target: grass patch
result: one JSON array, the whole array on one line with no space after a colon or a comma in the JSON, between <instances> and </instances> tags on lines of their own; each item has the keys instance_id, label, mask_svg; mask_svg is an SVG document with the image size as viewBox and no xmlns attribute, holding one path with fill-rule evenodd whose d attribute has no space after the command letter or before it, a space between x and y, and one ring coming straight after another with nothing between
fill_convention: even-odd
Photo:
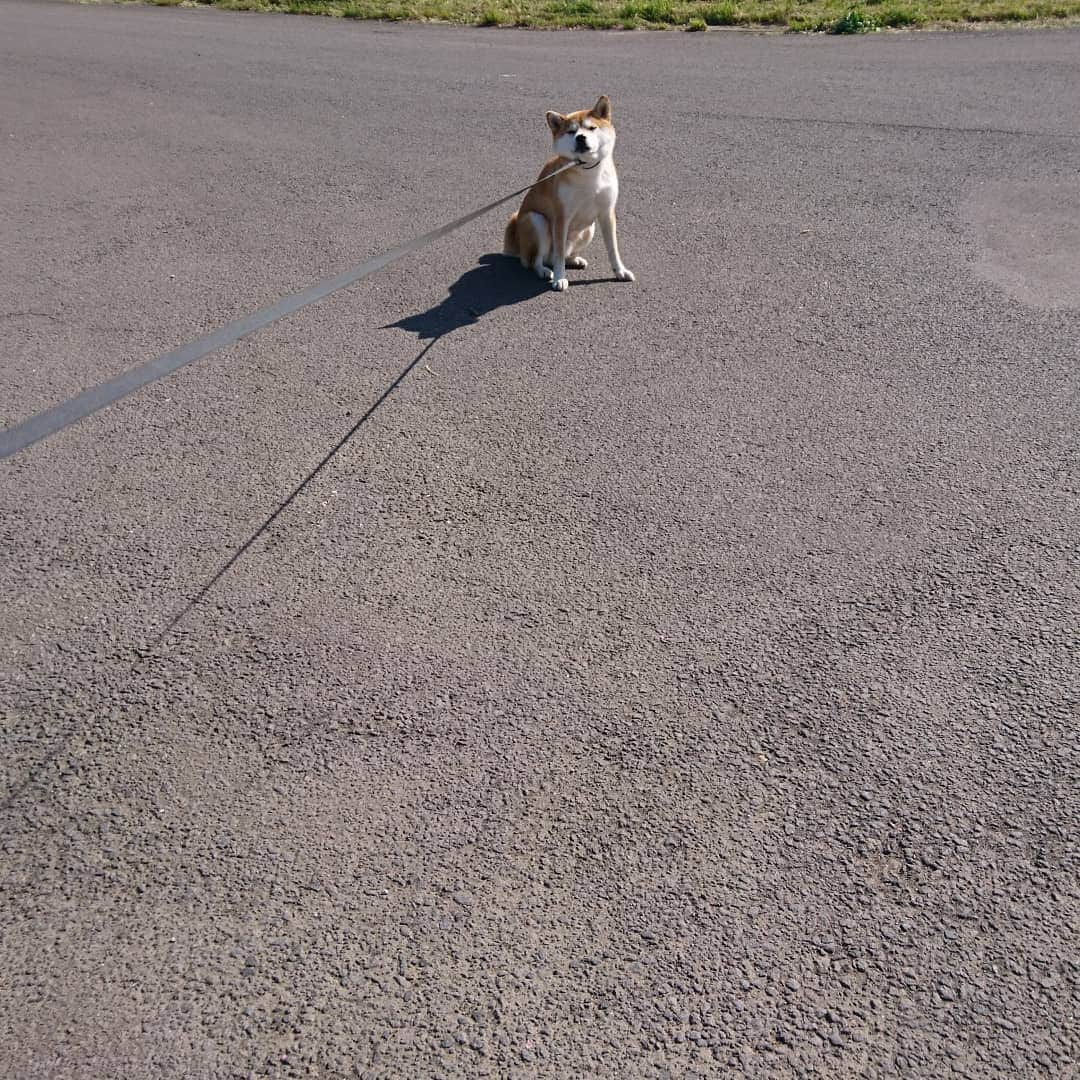
<instances>
[{"instance_id":1,"label":"grass patch","mask_svg":"<svg viewBox=\"0 0 1080 1080\"><path fill-rule=\"evenodd\" d=\"M882 8L876 15L882 26L896 29L919 26L925 22L925 16L917 9L906 6L890 6Z\"/></svg>"},{"instance_id":2,"label":"grass patch","mask_svg":"<svg viewBox=\"0 0 1080 1080\"><path fill-rule=\"evenodd\" d=\"M679 21L672 4L664 0L632 0L623 5L619 13L621 18L625 21L638 21L645 24L662 25L674 24Z\"/></svg>"},{"instance_id":3,"label":"grass patch","mask_svg":"<svg viewBox=\"0 0 1080 1080\"><path fill-rule=\"evenodd\" d=\"M711 4L702 8L700 16L707 25L714 26L727 26L738 25L741 20L738 10L734 4L729 2Z\"/></svg>"},{"instance_id":4,"label":"grass patch","mask_svg":"<svg viewBox=\"0 0 1080 1080\"><path fill-rule=\"evenodd\" d=\"M854 34L865 33L877 29L879 25L876 18L861 8L852 8L834 22L830 31L835 34Z\"/></svg>"},{"instance_id":5,"label":"grass patch","mask_svg":"<svg viewBox=\"0 0 1080 1080\"><path fill-rule=\"evenodd\" d=\"M544 10L545 14L552 17L559 17L570 18L599 15L600 11L594 0L557 0L557 2L548 4Z\"/></svg>"},{"instance_id":6,"label":"grass patch","mask_svg":"<svg viewBox=\"0 0 1080 1080\"><path fill-rule=\"evenodd\" d=\"M500 26L651 29L679 28L700 31L716 27L775 27L791 31L858 34L880 29L902 29L929 25L1080 21L1080 0L856 0L809 0L146 0L150 3L216 6L235 10L289 12L354 18L446 22L495 27Z\"/></svg>"},{"instance_id":7,"label":"grass patch","mask_svg":"<svg viewBox=\"0 0 1080 1080\"><path fill-rule=\"evenodd\" d=\"M784 3L765 6L765 10L761 11L755 21L767 26L786 27L790 21L792 10L792 5Z\"/></svg>"}]
</instances>

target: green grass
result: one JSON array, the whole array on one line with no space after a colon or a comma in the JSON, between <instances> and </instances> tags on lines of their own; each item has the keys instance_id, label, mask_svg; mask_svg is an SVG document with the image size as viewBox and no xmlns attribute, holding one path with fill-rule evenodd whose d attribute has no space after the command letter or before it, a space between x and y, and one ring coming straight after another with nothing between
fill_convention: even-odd
<instances>
[{"instance_id":1,"label":"green grass","mask_svg":"<svg viewBox=\"0 0 1080 1080\"><path fill-rule=\"evenodd\" d=\"M449 22L490 27L498 26L650 29L677 29L701 31L716 27L751 27L848 34L926 26L956 26L968 24L1080 21L1080 0L147 0L151 3L214 6L235 10L303 13L353 18Z\"/></svg>"},{"instance_id":2,"label":"green grass","mask_svg":"<svg viewBox=\"0 0 1080 1080\"><path fill-rule=\"evenodd\" d=\"M863 33L878 29L879 24L875 16L862 8L851 8L833 23L830 29L833 34L852 34Z\"/></svg>"},{"instance_id":3,"label":"green grass","mask_svg":"<svg viewBox=\"0 0 1080 1080\"><path fill-rule=\"evenodd\" d=\"M620 18L625 21L631 21L654 25L672 25L679 21L673 5L665 0L634 0L623 5L619 12Z\"/></svg>"},{"instance_id":4,"label":"green grass","mask_svg":"<svg viewBox=\"0 0 1080 1080\"><path fill-rule=\"evenodd\" d=\"M708 26L731 26L739 24L740 14L735 4L731 2L722 2L724 3L702 5L699 15Z\"/></svg>"}]
</instances>

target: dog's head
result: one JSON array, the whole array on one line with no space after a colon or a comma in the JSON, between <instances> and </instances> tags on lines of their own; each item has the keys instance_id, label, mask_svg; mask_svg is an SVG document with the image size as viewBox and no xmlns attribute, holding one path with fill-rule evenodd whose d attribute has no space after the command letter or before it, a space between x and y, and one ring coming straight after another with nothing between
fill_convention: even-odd
<instances>
[{"instance_id":1,"label":"dog's head","mask_svg":"<svg viewBox=\"0 0 1080 1080\"><path fill-rule=\"evenodd\" d=\"M553 111L547 112L546 119L553 136L555 152L562 157L576 160L586 165L593 165L611 154L615 143L615 131L611 121L611 104L607 95L602 95L591 109L563 115Z\"/></svg>"}]
</instances>

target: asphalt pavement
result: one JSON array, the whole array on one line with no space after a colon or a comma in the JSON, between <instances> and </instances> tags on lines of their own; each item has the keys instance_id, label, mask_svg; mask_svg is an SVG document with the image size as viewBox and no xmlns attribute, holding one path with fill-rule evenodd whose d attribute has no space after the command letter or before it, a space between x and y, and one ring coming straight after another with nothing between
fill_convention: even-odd
<instances>
[{"instance_id":1,"label":"asphalt pavement","mask_svg":"<svg viewBox=\"0 0 1080 1080\"><path fill-rule=\"evenodd\" d=\"M744 33L541 33L8 0L0 8L0 420L4 427L529 182L546 156L545 109L579 109L610 93L619 134L621 249L637 283L611 282L601 248L560 296L500 257L503 211L0 462L0 1071L12 1078L468 1077L1071 1077L1080 1054L1077 1019L1080 379L1080 34L1076 29L826 38Z\"/></svg>"}]
</instances>

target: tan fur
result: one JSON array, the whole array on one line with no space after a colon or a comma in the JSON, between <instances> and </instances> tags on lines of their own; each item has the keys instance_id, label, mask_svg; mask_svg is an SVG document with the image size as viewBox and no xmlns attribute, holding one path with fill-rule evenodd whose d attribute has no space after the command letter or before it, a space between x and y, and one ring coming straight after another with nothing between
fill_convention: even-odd
<instances>
[{"instance_id":1,"label":"tan fur","mask_svg":"<svg viewBox=\"0 0 1080 1080\"><path fill-rule=\"evenodd\" d=\"M536 256L537 242L532 226L521 227L520 218L531 210L540 213L548 223L549 248L551 222L564 212L564 206L571 200L566 197L570 194L569 182L571 174L567 173L531 189L526 195L520 208L511 218L506 231L506 254L519 255L523 266L531 267ZM569 163L568 157L556 156L546 162L539 175L541 179Z\"/></svg>"},{"instance_id":2,"label":"tan fur","mask_svg":"<svg viewBox=\"0 0 1080 1080\"><path fill-rule=\"evenodd\" d=\"M609 100L603 95L592 108L565 115L549 112L547 118L557 153L541 169L540 180L575 160L591 167L568 170L534 187L526 194L519 210L510 218L504 233L504 252L518 256L523 266L533 269L557 290L566 289L565 267L582 268L588 264L577 253L590 242L599 223L617 279L633 281L633 276L621 262L617 245L614 209L619 187L611 153L615 139ZM582 138L590 149L576 153L575 148Z\"/></svg>"}]
</instances>

